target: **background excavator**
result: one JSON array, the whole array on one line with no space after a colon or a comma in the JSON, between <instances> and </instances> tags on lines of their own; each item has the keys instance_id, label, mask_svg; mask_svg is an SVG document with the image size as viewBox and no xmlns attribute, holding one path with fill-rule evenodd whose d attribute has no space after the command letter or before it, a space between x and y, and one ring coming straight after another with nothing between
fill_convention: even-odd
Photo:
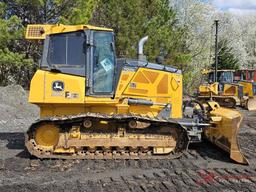
<instances>
[{"instance_id":1,"label":"background excavator","mask_svg":"<svg viewBox=\"0 0 256 192\"><path fill-rule=\"evenodd\" d=\"M25 144L30 153L39 158L84 159L170 159L180 157L187 148L189 143L201 141L202 135L210 141L230 154L230 158L239 163L248 164L248 162L241 152L237 138L242 117L238 111L221 107L217 102L211 101L205 102L191 101L195 106L191 115L183 119L182 102L182 74L180 70L167 66L148 62L143 52L143 45L147 41L147 37L142 38L138 45L138 59L117 59L115 52L114 34L112 29L103 28L86 25L27 25L26 38L32 40L44 40L44 47L40 66L31 81L29 97L29 102L38 105L40 109L40 119L33 123L27 131Z\"/></svg>"}]
</instances>

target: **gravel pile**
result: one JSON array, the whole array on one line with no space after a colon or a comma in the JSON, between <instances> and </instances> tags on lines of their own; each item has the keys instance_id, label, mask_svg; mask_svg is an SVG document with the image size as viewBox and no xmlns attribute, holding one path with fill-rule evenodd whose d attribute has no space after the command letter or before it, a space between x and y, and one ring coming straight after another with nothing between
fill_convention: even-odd
<instances>
[{"instance_id":1,"label":"gravel pile","mask_svg":"<svg viewBox=\"0 0 256 192\"><path fill-rule=\"evenodd\" d=\"M25 91L21 86L17 85L11 85L4 87L0 87L0 132L15 132L13 131L24 132L28 127L28 125L38 118L39 110L39 108L35 105L29 104L28 101L28 91Z\"/></svg>"}]
</instances>

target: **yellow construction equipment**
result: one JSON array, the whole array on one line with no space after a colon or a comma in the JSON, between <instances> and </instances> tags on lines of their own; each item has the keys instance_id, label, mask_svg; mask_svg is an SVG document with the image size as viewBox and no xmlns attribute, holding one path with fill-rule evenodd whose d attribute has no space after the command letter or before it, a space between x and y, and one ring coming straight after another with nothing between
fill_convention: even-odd
<instances>
[{"instance_id":1,"label":"yellow construction equipment","mask_svg":"<svg viewBox=\"0 0 256 192\"><path fill-rule=\"evenodd\" d=\"M235 80L240 82L240 84L244 86L244 94L249 97L249 99L246 104L246 108L249 110L256 110L256 69L239 69L241 70L237 70L235 74Z\"/></svg>"},{"instance_id":2,"label":"yellow construction equipment","mask_svg":"<svg viewBox=\"0 0 256 192\"><path fill-rule=\"evenodd\" d=\"M198 99L205 101L213 100L217 102L222 106L234 108L234 107L239 106L243 107L249 110L256 110L256 88L255 90L256 85L253 81L239 80L234 80L234 76L235 70L218 70L217 75L216 82L214 82L214 70L203 70L202 73L206 78L208 82L205 83L199 86L198 95Z\"/></svg>"},{"instance_id":3,"label":"yellow construction equipment","mask_svg":"<svg viewBox=\"0 0 256 192\"><path fill-rule=\"evenodd\" d=\"M40 107L40 119L31 125L27 132L25 144L29 152L38 158L87 159L167 159L178 158L187 148L189 143L201 141L202 132L212 142L229 153L231 158L239 163L248 164L247 160L240 151L237 139L237 135L242 117L240 113L234 110L220 107L218 103L212 101L203 103L193 101L195 106L192 117L187 119L183 118L182 103L182 74L180 70L167 66L148 62L143 52L143 46L149 37L141 38L138 47L138 59L131 60L125 59L116 59L113 30L85 25L70 26L66 25L27 25L26 39L33 39L44 40L44 46L40 68L35 74L31 82L29 98L29 102L36 104Z\"/></svg>"}]
</instances>

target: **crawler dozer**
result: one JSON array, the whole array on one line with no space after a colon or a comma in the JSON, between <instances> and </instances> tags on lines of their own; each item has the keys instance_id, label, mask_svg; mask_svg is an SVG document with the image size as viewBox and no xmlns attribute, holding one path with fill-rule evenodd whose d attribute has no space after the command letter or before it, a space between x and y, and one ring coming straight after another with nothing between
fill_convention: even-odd
<instances>
[{"instance_id":1,"label":"crawler dozer","mask_svg":"<svg viewBox=\"0 0 256 192\"><path fill-rule=\"evenodd\" d=\"M241 69L243 70L238 70L235 75L235 79L242 85L244 86L244 93L249 99L246 104L247 109L250 110L256 110L256 69Z\"/></svg>"},{"instance_id":2,"label":"crawler dozer","mask_svg":"<svg viewBox=\"0 0 256 192\"><path fill-rule=\"evenodd\" d=\"M235 108L236 106L240 106L245 108L250 111L256 110L256 85L254 82L246 80L241 80L234 76L236 70L218 70L217 75L216 82L214 82L214 70L205 70L201 73L205 76L207 76L207 81L209 82L203 84L199 86L198 95L198 99L206 101L213 100L217 102L222 106L226 107Z\"/></svg>"},{"instance_id":3,"label":"crawler dozer","mask_svg":"<svg viewBox=\"0 0 256 192\"><path fill-rule=\"evenodd\" d=\"M234 110L220 107L218 103L212 101L203 103L192 101L194 105L193 114L188 118L183 118L182 101L182 74L180 70L167 66L148 62L143 52L143 46L149 37L142 38L138 45L138 59L117 59L115 53L114 34L112 29L103 28L87 25L27 25L26 38L30 40L44 40L44 47L40 67L33 76L30 87L29 102L38 105L40 109L40 119L33 123L27 131L25 144L30 154L40 158L77 159L171 159L180 157L191 142L199 142L202 135L215 144L230 154L231 159L239 163L248 164L247 160L240 151L237 136L242 118L241 114Z\"/></svg>"}]
</instances>

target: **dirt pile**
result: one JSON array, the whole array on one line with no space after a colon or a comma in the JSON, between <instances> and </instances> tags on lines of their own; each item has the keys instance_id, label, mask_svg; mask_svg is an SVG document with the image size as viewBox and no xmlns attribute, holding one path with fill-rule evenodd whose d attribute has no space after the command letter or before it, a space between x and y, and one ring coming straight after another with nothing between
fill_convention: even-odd
<instances>
[{"instance_id":1,"label":"dirt pile","mask_svg":"<svg viewBox=\"0 0 256 192\"><path fill-rule=\"evenodd\" d=\"M28 103L28 91L25 91L21 86L17 85L11 85L4 87L0 87L0 132L2 131L6 131L11 132L15 130L18 131L25 131L26 128L22 126L26 121L26 124L31 121L31 122L38 118L39 110L37 106ZM18 128L22 127L22 129L21 130Z\"/></svg>"}]
</instances>

